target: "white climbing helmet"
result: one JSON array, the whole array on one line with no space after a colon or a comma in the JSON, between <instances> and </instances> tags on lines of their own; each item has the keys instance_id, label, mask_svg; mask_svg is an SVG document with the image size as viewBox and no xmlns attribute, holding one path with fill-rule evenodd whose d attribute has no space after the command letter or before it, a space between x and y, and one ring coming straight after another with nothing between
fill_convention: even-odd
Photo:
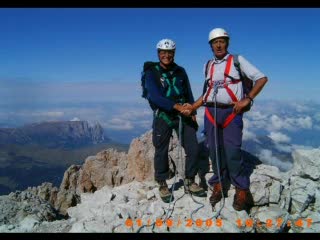
<instances>
[{"instance_id":1,"label":"white climbing helmet","mask_svg":"<svg viewBox=\"0 0 320 240\"><path fill-rule=\"evenodd\" d=\"M209 42L216 38L221 37L225 37L229 39L229 36L227 32L222 28L215 28L210 31L208 40Z\"/></svg>"},{"instance_id":2,"label":"white climbing helmet","mask_svg":"<svg viewBox=\"0 0 320 240\"><path fill-rule=\"evenodd\" d=\"M176 49L176 45L174 41L170 39L164 39L160 40L157 44L157 46L156 46L158 50L174 50Z\"/></svg>"}]
</instances>

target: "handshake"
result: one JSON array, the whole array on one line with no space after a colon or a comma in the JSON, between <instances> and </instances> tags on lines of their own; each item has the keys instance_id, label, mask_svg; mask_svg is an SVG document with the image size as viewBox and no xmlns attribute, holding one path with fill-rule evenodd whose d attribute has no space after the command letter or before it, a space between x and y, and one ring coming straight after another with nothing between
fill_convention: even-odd
<instances>
[{"instance_id":1,"label":"handshake","mask_svg":"<svg viewBox=\"0 0 320 240\"><path fill-rule=\"evenodd\" d=\"M185 116L189 116L193 113L195 109L194 109L193 105L192 105L189 103L184 103L183 105L179 104L177 104L175 105L175 109L181 113L181 114Z\"/></svg>"}]
</instances>

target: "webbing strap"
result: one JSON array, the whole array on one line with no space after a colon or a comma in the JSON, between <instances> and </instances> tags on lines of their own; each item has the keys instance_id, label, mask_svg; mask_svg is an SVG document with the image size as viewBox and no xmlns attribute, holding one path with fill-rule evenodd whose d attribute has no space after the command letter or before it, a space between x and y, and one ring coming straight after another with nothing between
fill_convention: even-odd
<instances>
[{"instance_id":1,"label":"webbing strap","mask_svg":"<svg viewBox=\"0 0 320 240\"><path fill-rule=\"evenodd\" d=\"M179 90L175 85L176 81L176 77L175 77L172 79L172 83L169 79L166 73L162 73L161 76L164 77L165 80L168 85L168 89L166 95L166 97L170 97L172 89L174 89L174 90L178 96L179 94L180 96L180 92ZM161 73L160 68L157 64L156 67L156 69Z\"/></svg>"},{"instance_id":2,"label":"webbing strap","mask_svg":"<svg viewBox=\"0 0 320 240\"><path fill-rule=\"evenodd\" d=\"M171 121L171 120L165 112L159 111L161 112L157 115L160 119L161 118L171 127L173 127L174 123L173 125L173 121Z\"/></svg>"},{"instance_id":3,"label":"webbing strap","mask_svg":"<svg viewBox=\"0 0 320 240\"><path fill-rule=\"evenodd\" d=\"M229 95L234 102L237 102L238 100L234 93L232 91L228 86L227 82L226 81L228 75L229 75L231 67L232 59L233 61L233 56L231 55L230 54L227 60L226 69L225 67L224 82L224 86Z\"/></svg>"},{"instance_id":4,"label":"webbing strap","mask_svg":"<svg viewBox=\"0 0 320 240\"><path fill-rule=\"evenodd\" d=\"M211 69L210 74L210 78L209 89L208 89L204 99L204 102L207 102L207 97L208 99L209 94L211 91L214 85L213 81L214 65L213 63Z\"/></svg>"},{"instance_id":5,"label":"webbing strap","mask_svg":"<svg viewBox=\"0 0 320 240\"><path fill-rule=\"evenodd\" d=\"M170 81L165 73L164 73L161 75L165 78L165 82L166 81L168 85L168 89L166 95L168 97L170 97L172 89L176 92L177 95L180 95L180 91L179 90L175 85L176 81L176 77L173 78L171 83L171 81Z\"/></svg>"},{"instance_id":6,"label":"webbing strap","mask_svg":"<svg viewBox=\"0 0 320 240\"><path fill-rule=\"evenodd\" d=\"M228 84L235 84L240 82L242 80L238 79L233 79L231 83L227 83L226 81L228 76L229 77L231 78L229 75L231 69L231 65L233 61L234 57L233 55L229 55L228 59L227 60L224 76L224 85L223 85L229 95L233 101L238 101L235 95L232 91L228 86ZM209 87L204 98L204 102L207 102L208 97L214 85L213 77L214 71L214 64L211 64L210 75ZM208 62L207 67L209 67L210 65Z\"/></svg>"},{"instance_id":7,"label":"webbing strap","mask_svg":"<svg viewBox=\"0 0 320 240\"><path fill-rule=\"evenodd\" d=\"M205 112L206 116L211 123L216 127L219 127L223 129L227 127L232 121L236 116L237 115L233 112L228 116L223 124L224 125L221 125L217 124L215 119L214 118L211 114L207 106L205 109Z\"/></svg>"}]
</instances>

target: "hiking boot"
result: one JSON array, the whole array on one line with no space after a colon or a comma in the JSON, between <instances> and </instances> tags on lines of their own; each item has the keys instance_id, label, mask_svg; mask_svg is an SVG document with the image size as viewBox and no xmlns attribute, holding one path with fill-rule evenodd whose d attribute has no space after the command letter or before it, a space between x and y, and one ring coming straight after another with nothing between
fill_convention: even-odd
<instances>
[{"instance_id":1,"label":"hiking boot","mask_svg":"<svg viewBox=\"0 0 320 240\"><path fill-rule=\"evenodd\" d=\"M171 201L169 200L173 200L173 198L172 194L169 190L168 186L166 182L166 180L157 180L157 182L159 185L159 194L163 202L168 203ZM172 196L172 199L171 198Z\"/></svg>"},{"instance_id":2,"label":"hiking boot","mask_svg":"<svg viewBox=\"0 0 320 240\"><path fill-rule=\"evenodd\" d=\"M195 184L194 178L186 178L184 181L185 193L187 194L189 193L195 196L200 197L206 197L207 195L203 188L201 188L196 182Z\"/></svg>"},{"instance_id":3,"label":"hiking boot","mask_svg":"<svg viewBox=\"0 0 320 240\"><path fill-rule=\"evenodd\" d=\"M222 185L219 183L214 183L213 185L212 194L209 199L210 204L211 204L213 208L217 202L218 203L222 198Z\"/></svg>"},{"instance_id":4,"label":"hiking boot","mask_svg":"<svg viewBox=\"0 0 320 240\"><path fill-rule=\"evenodd\" d=\"M206 190L207 192L208 188L207 182L205 176L203 176L199 175L199 180L200 178L199 185L200 187L204 189L205 192Z\"/></svg>"},{"instance_id":5,"label":"hiking boot","mask_svg":"<svg viewBox=\"0 0 320 240\"><path fill-rule=\"evenodd\" d=\"M254 204L252 195L249 189L246 190L240 189L236 187L236 191L234 197L233 207L235 210L240 211L244 210L249 211Z\"/></svg>"}]
</instances>

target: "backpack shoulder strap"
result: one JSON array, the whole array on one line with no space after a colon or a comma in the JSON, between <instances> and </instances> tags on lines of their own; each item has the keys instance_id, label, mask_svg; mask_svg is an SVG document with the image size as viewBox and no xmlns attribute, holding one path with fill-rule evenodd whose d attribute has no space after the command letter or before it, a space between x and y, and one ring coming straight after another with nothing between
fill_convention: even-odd
<instances>
[{"instance_id":1,"label":"backpack shoulder strap","mask_svg":"<svg viewBox=\"0 0 320 240\"><path fill-rule=\"evenodd\" d=\"M151 68L156 66L157 63L155 62L150 61L146 61L145 63L144 61L143 70L144 71L146 71Z\"/></svg>"},{"instance_id":2,"label":"backpack shoulder strap","mask_svg":"<svg viewBox=\"0 0 320 240\"><path fill-rule=\"evenodd\" d=\"M157 80L156 82L158 85L159 86L161 85L160 80L161 75L159 65L158 67L158 62L146 61L145 63L144 61L143 69L143 73L144 73L149 70L151 70L155 75Z\"/></svg>"},{"instance_id":3,"label":"backpack shoulder strap","mask_svg":"<svg viewBox=\"0 0 320 240\"><path fill-rule=\"evenodd\" d=\"M234 64L235 67L239 73L240 77L241 80L246 79L247 79L247 78L246 74L242 71L241 66L239 60L239 56L238 54L234 54L233 56Z\"/></svg>"},{"instance_id":4,"label":"backpack shoulder strap","mask_svg":"<svg viewBox=\"0 0 320 240\"><path fill-rule=\"evenodd\" d=\"M239 59L239 55L235 54L234 57L234 65L239 73L240 77L240 78L242 81L243 82L244 94L247 95L253 87L253 81L249 78L248 77L241 69Z\"/></svg>"},{"instance_id":5,"label":"backpack shoulder strap","mask_svg":"<svg viewBox=\"0 0 320 240\"><path fill-rule=\"evenodd\" d=\"M236 68L240 75L241 76L242 76L242 72L240 67L239 56L238 54L233 54L233 59L235 68Z\"/></svg>"},{"instance_id":6,"label":"backpack shoulder strap","mask_svg":"<svg viewBox=\"0 0 320 240\"><path fill-rule=\"evenodd\" d=\"M212 60L208 60L205 67L205 79L207 76L209 64L211 61Z\"/></svg>"}]
</instances>

